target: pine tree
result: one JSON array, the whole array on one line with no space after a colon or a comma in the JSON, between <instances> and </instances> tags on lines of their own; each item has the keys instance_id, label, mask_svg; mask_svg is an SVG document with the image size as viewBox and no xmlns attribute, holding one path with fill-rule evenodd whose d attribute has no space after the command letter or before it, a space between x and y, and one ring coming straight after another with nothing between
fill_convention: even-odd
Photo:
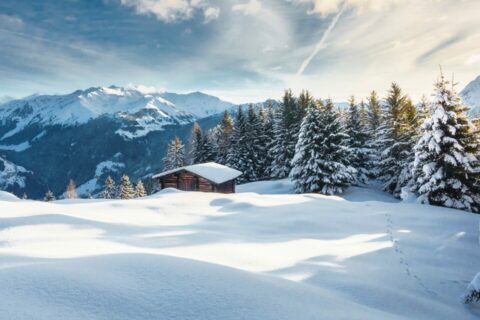
<instances>
[{"instance_id":1,"label":"pine tree","mask_svg":"<svg viewBox=\"0 0 480 320\"><path fill-rule=\"evenodd\" d=\"M116 196L116 190L115 183L111 176L108 176L105 181L104 185L104 189L102 193L102 197L105 199L114 199Z\"/></svg>"},{"instance_id":2,"label":"pine tree","mask_svg":"<svg viewBox=\"0 0 480 320\"><path fill-rule=\"evenodd\" d=\"M231 167L237 169L243 173L237 181L242 182L251 181L252 177L253 167L249 153L251 143L248 139L247 129L248 131L247 118L242 107L239 106L236 116L229 151L227 158L227 164Z\"/></svg>"},{"instance_id":3,"label":"pine tree","mask_svg":"<svg viewBox=\"0 0 480 320\"><path fill-rule=\"evenodd\" d=\"M54 201L55 199L55 197L52 191L50 190L49 189L45 195L44 200L48 202Z\"/></svg>"},{"instance_id":4,"label":"pine tree","mask_svg":"<svg viewBox=\"0 0 480 320\"><path fill-rule=\"evenodd\" d=\"M250 105L247 112L246 131L246 137L245 141L247 144L244 149L247 151L248 165L244 167L243 175L243 179L250 182L258 180L263 174L262 170L263 166L265 148L262 124L260 119L253 107L253 105Z\"/></svg>"},{"instance_id":5,"label":"pine tree","mask_svg":"<svg viewBox=\"0 0 480 320\"><path fill-rule=\"evenodd\" d=\"M185 166L186 165L185 150L184 146L180 138L176 137L171 140L168 146L167 153L163 160L164 164L164 170L170 170Z\"/></svg>"},{"instance_id":6,"label":"pine tree","mask_svg":"<svg viewBox=\"0 0 480 320\"><path fill-rule=\"evenodd\" d=\"M203 148L204 144L204 139L201 128L197 122L196 121L193 125L192 134L190 140L190 153L189 151L190 159L190 163L192 164L203 163L202 159L204 152Z\"/></svg>"},{"instance_id":7,"label":"pine tree","mask_svg":"<svg viewBox=\"0 0 480 320\"><path fill-rule=\"evenodd\" d=\"M228 111L225 111L222 119L220 123L214 132L216 149L216 162L223 164L227 164L227 160L230 147L232 134L234 129L234 124L233 120Z\"/></svg>"},{"instance_id":8,"label":"pine tree","mask_svg":"<svg viewBox=\"0 0 480 320\"><path fill-rule=\"evenodd\" d=\"M133 199L135 195L135 192L130 182L130 178L126 175L121 176L121 181L119 187L119 198L123 200Z\"/></svg>"},{"instance_id":9,"label":"pine tree","mask_svg":"<svg viewBox=\"0 0 480 320\"><path fill-rule=\"evenodd\" d=\"M71 178L69 182L69 183L65 192L65 198L68 199L74 199L78 198L78 195L76 190L76 186L73 180Z\"/></svg>"},{"instance_id":10,"label":"pine tree","mask_svg":"<svg viewBox=\"0 0 480 320\"><path fill-rule=\"evenodd\" d=\"M275 143L272 152L273 159L272 166L270 170L272 177L280 179L288 176L291 169L291 161L295 153L295 148L298 137L300 124L299 123L299 108L291 90L286 90L282 102L281 107L276 115L275 128Z\"/></svg>"},{"instance_id":11,"label":"pine tree","mask_svg":"<svg viewBox=\"0 0 480 320\"><path fill-rule=\"evenodd\" d=\"M402 123L401 117L409 98L405 95L397 84L392 83L391 88L385 102L385 107L383 123L379 130L380 134L380 140L379 142L381 147L380 160L378 164L379 168L379 177L383 182L383 190L395 194L398 190L398 180L403 164L398 161L401 155L403 148L403 144L400 140L400 136Z\"/></svg>"},{"instance_id":12,"label":"pine tree","mask_svg":"<svg viewBox=\"0 0 480 320\"><path fill-rule=\"evenodd\" d=\"M401 113L400 120L400 129L398 141L396 145L398 156L397 163L400 170L398 174L399 175L397 185L393 193L395 196L399 197L402 193L402 188L410 189L412 184L413 175L412 174L414 158L414 147L419 138L419 129L421 125L419 114L417 109L409 98Z\"/></svg>"},{"instance_id":13,"label":"pine tree","mask_svg":"<svg viewBox=\"0 0 480 320\"><path fill-rule=\"evenodd\" d=\"M214 145L212 142L212 135L209 131L207 133L203 135L202 144L202 152L199 159L199 163L205 163L214 161L217 157L216 151L215 150Z\"/></svg>"},{"instance_id":14,"label":"pine tree","mask_svg":"<svg viewBox=\"0 0 480 320\"><path fill-rule=\"evenodd\" d=\"M146 195L146 193L143 182L140 180L139 179L135 187L135 196L136 198L145 197Z\"/></svg>"},{"instance_id":15,"label":"pine tree","mask_svg":"<svg viewBox=\"0 0 480 320\"><path fill-rule=\"evenodd\" d=\"M259 118L261 123L260 130L260 134L261 152L259 156L262 160L261 168L258 173L258 177L261 179L269 179L271 175L270 170L273 160L271 149L273 148L274 144L275 137L274 126L274 113L273 108L270 103L267 108L268 109L261 108L259 112Z\"/></svg>"},{"instance_id":16,"label":"pine tree","mask_svg":"<svg viewBox=\"0 0 480 320\"><path fill-rule=\"evenodd\" d=\"M376 92L373 90L367 100L367 109L366 113L367 127L367 133L369 137L367 144L368 148L371 150L369 162L370 172L370 178L376 178L380 175L379 164L380 160L381 140L381 134L380 130L382 123L383 114L378 96Z\"/></svg>"},{"instance_id":17,"label":"pine tree","mask_svg":"<svg viewBox=\"0 0 480 320\"><path fill-rule=\"evenodd\" d=\"M28 196L26 192L24 192L22 196L22 197L23 200L27 200L28 198Z\"/></svg>"},{"instance_id":18,"label":"pine tree","mask_svg":"<svg viewBox=\"0 0 480 320\"><path fill-rule=\"evenodd\" d=\"M298 141L296 147L295 157L292 161L292 169L290 176L294 182L296 193L311 192L318 192L330 195L340 193L347 187L355 181L356 170L347 164L350 156L348 149L345 145L348 135L342 132L339 116L333 109L333 104L329 100L325 107L321 108L313 102L312 102L302 123Z\"/></svg>"},{"instance_id":19,"label":"pine tree","mask_svg":"<svg viewBox=\"0 0 480 320\"><path fill-rule=\"evenodd\" d=\"M370 150L367 145L368 143L368 135L367 130L362 121L362 114L357 105L354 97L352 96L349 102L349 108L346 121L346 133L349 136L348 143L350 150L351 157L350 162L351 166L357 170L357 174L356 178L357 182L364 184L368 182L368 178L370 175L369 164L370 166Z\"/></svg>"},{"instance_id":20,"label":"pine tree","mask_svg":"<svg viewBox=\"0 0 480 320\"><path fill-rule=\"evenodd\" d=\"M431 105L432 115L423 125L423 134L415 147L414 177L415 181L413 189L419 196L418 200L422 203L459 209L476 212L480 212L480 187L479 183L480 167L478 155L480 151L478 137L475 136L473 128L466 116L467 107L462 106L461 100L456 92L453 83L450 89L449 82L445 80L442 74L435 86L435 98Z\"/></svg>"}]
</instances>

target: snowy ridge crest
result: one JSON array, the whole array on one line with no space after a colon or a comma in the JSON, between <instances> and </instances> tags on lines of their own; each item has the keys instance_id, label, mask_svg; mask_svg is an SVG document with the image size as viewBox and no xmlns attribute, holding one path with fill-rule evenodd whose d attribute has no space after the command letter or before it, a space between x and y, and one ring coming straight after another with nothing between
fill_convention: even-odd
<instances>
[{"instance_id":1,"label":"snowy ridge crest","mask_svg":"<svg viewBox=\"0 0 480 320\"><path fill-rule=\"evenodd\" d=\"M0 106L0 118L4 124L13 124L12 129L1 136L0 141L16 135L30 125L37 124L44 126L51 125L72 126L82 124L101 116L107 115L126 121L126 125L116 133L127 139L131 139L143 136L152 131L162 130L165 125L186 124L231 108L233 104L199 92L184 94L161 92L149 87L129 85L125 87L112 86L108 87L94 87L84 90L78 90L72 93L64 95L33 95L23 99L10 101Z\"/></svg>"}]
</instances>

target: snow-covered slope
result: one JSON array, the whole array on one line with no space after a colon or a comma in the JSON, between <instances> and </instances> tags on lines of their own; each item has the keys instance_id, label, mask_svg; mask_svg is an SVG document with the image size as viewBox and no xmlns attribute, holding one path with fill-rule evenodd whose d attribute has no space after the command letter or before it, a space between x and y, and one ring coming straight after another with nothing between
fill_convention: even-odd
<instances>
[{"instance_id":1,"label":"snow-covered slope","mask_svg":"<svg viewBox=\"0 0 480 320\"><path fill-rule=\"evenodd\" d=\"M91 200L61 201L51 203L28 201L0 201L0 305L1 315L7 319L198 319L475 319L480 315L462 305L461 297L470 281L480 269L480 256L478 252L478 216L465 212L422 205L374 201L354 202L342 198L316 195L260 195L250 191L267 190L270 182L241 187L246 192L231 195L177 192L163 192L146 198L128 201ZM352 190L349 197L362 198Z\"/></svg>"},{"instance_id":2,"label":"snow-covered slope","mask_svg":"<svg viewBox=\"0 0 480 320\"><path fill-rule=\"evenodd\" d=\"M84 90L79 90L67 95L35 95L23 99L11 101L0 106L0 118L4 124L14 124L9 131L0 136L0 141L17 134L32 124L71 126L85 123L93 119L106 115L115 116L120 119L129 121L128 128L133 130L120 130L116 132L128 138L143 136L152 131L161 130L165 125L182 124L189 123L209 115L221 112L233 106L232 104L199 92L183 95L147 90L140 86L120 87L113 86L109 87L97 87ZM169 102L168 98L174 100Z\"/></svg>"},{"instance_id":3,"label":"snow-covered slope","mask_svg":"<svg viewBox=\"0 0 480 320\"><path fill-rule=\"evenodd\" d=\"M471 107L469 114L470 116L475 117L480 116L480 75L475 80L471 81L461 92L460 95L462 99L465 104Z\"/></svg>"}]
</instances>

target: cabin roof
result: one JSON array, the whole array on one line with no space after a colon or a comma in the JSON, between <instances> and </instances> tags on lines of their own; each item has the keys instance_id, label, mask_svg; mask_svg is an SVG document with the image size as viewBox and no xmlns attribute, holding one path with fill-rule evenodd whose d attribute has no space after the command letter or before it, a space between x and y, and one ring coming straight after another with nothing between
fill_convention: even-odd
<instances>
[{"instance_id":1,"label":"cabin roof","mask_svg":"<svg viewBox=\"0 0 480 320\"><path fill-rule=\"evenodd\" d=\"M236 178L242 174L242 172L220 164L213 162L198 164L186 166L163 172L159 174L153 176L152 179L160 178L184 170L202 177L208 180L217 184L221 184L228 181L232 180Z\"/></svg>"}]
</instances>

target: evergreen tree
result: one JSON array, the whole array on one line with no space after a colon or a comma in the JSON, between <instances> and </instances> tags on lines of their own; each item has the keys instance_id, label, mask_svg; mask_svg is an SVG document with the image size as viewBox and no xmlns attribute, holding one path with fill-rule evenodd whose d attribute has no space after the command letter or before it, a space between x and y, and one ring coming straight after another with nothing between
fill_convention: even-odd
<instances>
[{"instance_id":1,"label":"evergreen tree","mask_svg":"<svg viewBox=\"0 0 480 320\"><path fill-rule=\"evenodd\" d=\"M246 146L248 162L249 165L244 168L243 177L246 181L255 181L264 175L262 171L263 167L265 147L262 124L260 118L255 111L252 105L250 105L247 112L246 131L246 138L247 146Z\"/></svg>"},{"instance_id":2,"label":"evergreen tree","mask_svg":"<svg viewBox=\"0 0 480 320\"><path fill-rule=\"evenodd\" d=\"M76 186L73 180L71 178L69 182L69 183L65 192L65 198L68 199L74 199L78 198L78 195L76 190Z\"/></svg>"},{"instance_id":3,"label":"evergreen tree","mask_svg":"<svg viewBox=\"0 0 480 320\"><path fill-rule=\"evenodd\" d=\"M103 189L102 197L105 199L114 199L116 196L116 190L115 183L111 176L108 176L105 181L104 186L104 191Z\"/></svg>"},{"instance_id":4,"label":"evergreen tree","mask_svg":"<svg viewBox=\"0 0 480 320\"><path fill-rule=\"evenodd\" d=\"M203 135L202 143L202 147L201 149L202 153L200 154L199 163L203 163L215 161L217 157L217 155L213 144L212 141L211 133L207 132L207 133Z\"/></svg>"},{"instance_id":5,"label":"evergreen tree","mask_svg":"<svg viewBox=\"0 0 480 320\"><path fill-rule=\"evenodd\" d=\"M381 140L381 134L380 129L382 124L382 120L383 116L380 101L376 92L373 90L367 100L367 109L366 113L367 127L367 133L369 137L367 144L368 148L371 150L369 162L370 172L370 178L376 178L380 175L379 164L380 160Z\"/></svg>"},{"instance_id":6,"label":"evergreen tree","mask_svg":"<svg viewBox=\"0 0 480 320\"><path fill-rule=\"evenodd\" d=\"M28 197L27 193L24 192L22 196L23 201L24 200L27 200L28 198Z\"/></svg>"},{"instance_id":7,"label":"evergreen tree","mask_svg":"<svg viewBox=\"0 0 480 320\"><path fill-rule=\"evenodd\" d=\"M236 116L229 151L227 158L227 164L231 167L237 169L243 173L237 181L242 182L251 181L253 172L254 172L250 156L250 150L251 141L248 140L249 136L247 133L248 127L247 122L247 118L241 106L239 106Z\"/></svg>"},{"instance_id":8,"label":"evergreen tree","mask_svg":"<svg viewBox=\"0 0 480 320\"><path fill-rule=\"evenodd\" d=\"M396 145L398 156L397 163L400 170L398 174L399 175L397 185L393 193L395 196L399 197L402 193L402 189L405 188L410 189L413 182L413 175L412 174L414 158L414 147L419 138L419 129L421 125L420 118L418 111L410 99L408 99L401 113L400 120L400 129L398 141Z\"/></svg>"},{"instance_id":9,"label":"evergreen tree","mask_svg":"<svg viewBox=\"0 0 480 320\"><path fill-rule=\"evenodd\" d=\"M215 146L216 162L223 164L227 164L228 153L230 149L231 139L234 128L234 124L233 120L228 111L225 111L222 119L220 123L214 132L216 148Z\"/></svg>"},{"instance_id":10,"label":"evergreen tree","mask_svg":"<svg viewBox=\"0 0 480 320\"><path fill-rule=\"evenodd\" d=\"M330 195L340 193L347 187L355 181L356 170L348 164L348 160L350 156L348 149L345 144L349 136L342 132L341 126L338 113L333 110L334 106L329 100L324 108L323 106L321 111L318 105L312 102L302 123L298 141L296 147L296 151L295 156L291 163L293 167L290 176L295 184L295 190L297 193L310 192L318 192Z\"/></svg>"},{"instance_id":11,"label":"evergreen tree","mask_svg":"<svg viewBox=\"0 0 480 320\"><path fill-rule=\"evenodd\" d=\"M167 153L163 160L164 164L164 170L170 170L185 166L186 165L185 150L184 146L180 138L176 137L171 140L168 146Z\"/></svg>"},{"instance_id":12,"label":"evergreen tree","mask_svg":"<svg viewBox=\"0 0 480 320\"><path fill-rule=\"evenodd\" d=\"M130 182L130 178L126 175L121 176L121 181L119 187L119 198L123 200L133 199L135 195L135 192Z\"/></svg>"},{"instance_id":13,"label":"evergreen tree","mask_svg":"<svg viewBox=\"0 0 480 320\"><path fill-rule=\"evenodd\" d=\"M351 166L357 170L357 174L356 178L357 182L364 184L368 182L368 178L370 175L369 167L370 163L370 150L367 146L368 142L368 135L367 130L362 121L362 115L361 110L359 110L354 97L352 96L349 102L349 108L346 121L346 133L349 136L348 143L350 150L351 157L350 162Z\"/></svg>"},{"instance_id":14,"label":"evergreen tree","mask_svg":"<svg viewBox=\"0 0 480 320\"><path fill-rule=\"evenodd\" d=\"M54 201L55 199L55 197L52 191L50 190L49 189L45 195L44 200L48 202Z\"/></svg>"},{"instance_id":15,"label":"evergreen tree","mask_svg":"<svg viewBox=\"0 0 480 320\"><path fill-rule=\"evenodd\" d=\"M275 129L275 136L276 138L272 152L273 160L270 171L273 178L284 178L288 176L291 169L291 161L295 153L295 146L298 139L299 125L299 114L296 101L291 90L286 90L283 99L279 112L276 114Z\"/></svg>"},{"instance_id":16,"label":"evergreen tree","mask_svg":"<svg viewBox=\"0 0 480 320\"><path fill-rule=\"evenodd\" d=\"M380 173L379 177L383 182L383 190L394 194L398 192L398 181L400 173L404 164L399 161L404 145L400 138L402 123L402 114L410 99L405 95L397 84L392 83L389 94L386 98L383 123L379 130L380 134L380 140L379 142L381 147L380 160L378 164Z\"/></svg>"},{"instance_id":17,"label":"evergreen tree","mask_svg":"<svg viewBox=\"0 0 480 320\"><path fill-rule=\"evenodd\" d=\"M196 121L193 125L192 134L190 140L190 163L193 164L202 163L202 159L204 152L203 148L204 144L204 139L201 128L197 122Z\"/></svg>"},{"instance_id":18,"label":"evergreen tree","mask_svg":"<svg viewBox=\"0 0 480 320\"><path fill-rule=\"evenodd\" d=\"M272 153L271 151L274 145L275 138L274 123L275 121L273 108L270 103L267 109L262 108L259 112L259 116L261 124L260 132L261 138L260 140L261 144L261 154L258 156L263 160L261 168L257 176L262 179L267 179L271 177L270 169L272 165L273 159Z\"/></svg>"},{"instance_id":19,"label":"evergreen tree","mask_svg":"<svg viewBox=\"0 0 480 320\"><path fill-rule=\"evenodd\" d=\"M145 197L147 195L145 190L143 182L140 180L139 179L135 187L135 197L138 198Z\"/></svg>"},{"instance_id":20,"label":"evergreen tree","mask_svg":"<svg viewBox=\"0 0 480 320\"><path fill-rule=\"evenodd\" d=\"M415 181L413 189L419 196L418 200L423 203L459 209L476 212L480 212L480 187L479 183L480 167L478 155L480 151L478 137L475 136L473 128L466 116L467 107L463 107L460 99L453 86L449 88L449 82L445 80L442 74L435 86L435 98L431 105L432 115L423 125L423 135L415 147L414 177Z\"/></svg>"}]
</instances>

